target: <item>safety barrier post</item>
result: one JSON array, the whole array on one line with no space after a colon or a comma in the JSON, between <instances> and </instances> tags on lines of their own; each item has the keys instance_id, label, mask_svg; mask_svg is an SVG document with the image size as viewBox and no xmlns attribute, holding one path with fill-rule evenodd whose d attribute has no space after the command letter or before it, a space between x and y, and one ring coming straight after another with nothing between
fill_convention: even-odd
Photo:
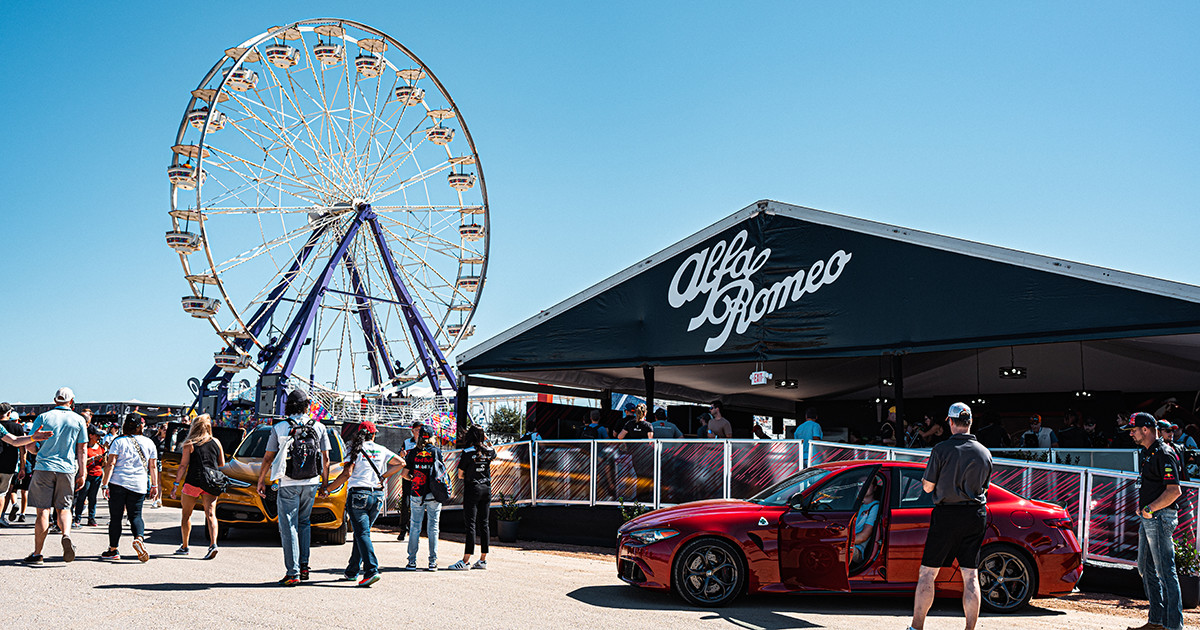
<instances>
[{"instance_id":1,"label":"safety barrier post","mask_svg":"<svg viewBox=\"0 0 1200 630\"><path fill-rule=\"evenodd\" d=\"M659 509L660 505L661 462L662 448L662 441L653 439L654 452L653 461L654 461L652 486L653 492L653 501L654 509Z\"/></svg>"},{"instance_id":2,"label":"safety barrier post","mask_svg":"<svg viewBox=\"0 0 1200 630\"><path fill-rule=\"evenodd\" d=\"M531 477L530 482L530 488L531 506L537 506L537 486L538 472L540 465L540 459L538 456L538 441L534 440L530 440L530 473Z\"/></svg>"},{"instance_id":3,"label":"safety barrier post","mask_svg":"<svg viewBox=\"0 0 1200 630\"><path fill-rule=\"evenodd\" d=\"M727 499L731 498L731 443L727 440L723 440L723 498Z\"/></svg>"},{"instance_id":4,"label":"safety barrier post","mask_svg":"<svg viewBox=\"0 0 1200 630\"><path fill-rule=\"evenodd\" d=\"M1080 487L1080 521L1077 525L1077 535L1082 548L1082 562L1086 562L1088 555L1088 526L1091 516L1091 501L1092 473L1089 469L1082 472Z\"/></svg>"},{"instance_id":5,"label":"safety barrier post","mask_svg":"<svg viewBox=\"0 0 1200 630\"><path fill-rule=\"evenodd\" d=\"M597 489L597 444L595 440L590 441L590 472L589 495L589 504L594 507L596 505Z\"/></svg>"}]
</instances>

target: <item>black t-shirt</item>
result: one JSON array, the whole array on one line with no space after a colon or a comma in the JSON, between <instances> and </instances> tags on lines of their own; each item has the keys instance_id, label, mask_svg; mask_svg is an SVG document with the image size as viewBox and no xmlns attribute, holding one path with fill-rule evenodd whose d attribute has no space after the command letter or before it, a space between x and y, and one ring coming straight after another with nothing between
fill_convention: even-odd
<instances>
[{"instance_id":1,"label":"black t-shirt","mask_svg":"<svg viewBox=\"0 0 1200 630\"><path fill-rule=\"evenodd\" d=\"M429 480L434 474L434 462L441 459L440 449L430 446L414 448L407 453L405 457L406 464L412 476L410 496L422 497L429 493Z\"/></svg>"},{"instance_id":2,"label":"black t-shirt","mask_svg":"<svg viewBox=\"0 0 1200 630\"><path fill-rule=\"evenodd\" d=\"M961 505L966 504L985 505L993 466L990 452L973 435L964 433L952 436L932 448L923 479L934 483L933 499L937 505Z\"/></svg>"},{"instance_id":3,"label":"black t-shirt","mask_svg":"<svg viewBox=\"0 0 1200 630\"><path fill-rule=\"evenodd\" d=\"M17 472L19 457L19 451L21 447L15 447L0 441L0 474L12 474ZM8 433L16 437L20 437L26 434L21 424L10 420L5 420L0 423Z\"/></svg>"},{"instance_id":4,"label":"black t-shirt","mask_svg":"<svg viewBox=\"0 0 1200 630\"><path fill-rule=\"evenodd\" d=\"M626 439L645 439L649 436L653 429L652 425L648 422L644 420L631 419L626 424L623 430L627 432Z\"/></svg>"},{"instance_id":5,"label":"black t-shirt","mask_svg":"<svg viewBox=\"0 0 1200 630\"><path fill-rule=\"evenodd\" d=\"M1075 426L1069 426L1056 433L1061 448L1087 448L1091 447L1090 440L1083 429Z\"/></svg>"},{"instance_id":6,"label":"black t-shirt","mask_svg":"<svg viewBox=\"0 0 1200 630\"><path fill-rule=\"evenodd\" d=\"M976 433L977 438L982 445L989 448L1001 448L1009 446L1008 436L1003 427L999 424L992 423L979 429Z\"/></svg>"},{"instance_id":7,"label":"black t-shirt","mask_svg":"<svg viewBox=\"0 0 1200 630\"><path fill-rule=\"evenodd\" d=\"M1148 448L1144 448L1139 452L1140 462L1140 476L1139 509L1145 508L1162 495L1168 485L1179 485L1179 463L1173 453L1168 453L1161 439L1156 441ZM1163 509L1172 509L1177 507L1177 501Z\"/></svg>"},{"instance_id":8,"label":"black t-shirt","mask_svg":"<svg viewBox=\"0 0 1200 630\"><path fill-rule=\"evenodd\" d=\"M490 486L490 464L495 455L495 451L490 448L481 446L482 447L470 447L461 451L458 468L463 471L464 486L469 487L483 487Z\"/></svg>"}]
</instances>

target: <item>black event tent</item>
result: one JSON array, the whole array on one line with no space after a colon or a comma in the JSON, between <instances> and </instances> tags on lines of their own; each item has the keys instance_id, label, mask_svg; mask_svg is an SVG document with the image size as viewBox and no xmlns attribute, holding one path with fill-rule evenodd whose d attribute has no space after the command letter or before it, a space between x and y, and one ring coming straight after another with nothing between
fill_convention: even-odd
<instances>
[{"instance_id":1,"label":"black event tent","mask_svg":"<svg viewBox=\"0 0 1200 630\"><path fill-rule=\"evenodd\" d=\"M1130 392L1194 391L1200 388L1200 287L1131 274L771 201L760 201L459 355L459 368L475 384L501 385L501 379L578 389L641 393L650 378L657 397L701 401L719 397L728 403L770 411L791 411L798 400L849 400L875 397L881 377L903 377L903 395L909 397L1100 390ZM796 383L795 389L750 384L749 373L761 369ZM1013 365L1028 368L1024 379L1000 378L1000 369Z\"/></svg>"}]
</instances>

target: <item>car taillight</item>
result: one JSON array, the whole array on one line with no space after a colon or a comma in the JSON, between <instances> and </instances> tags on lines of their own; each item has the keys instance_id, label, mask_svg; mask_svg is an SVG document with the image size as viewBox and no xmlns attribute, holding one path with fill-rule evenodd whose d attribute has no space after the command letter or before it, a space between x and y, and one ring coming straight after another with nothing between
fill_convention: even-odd
<instances>
[{"instance_id":1,"label":"car taillight","mask_svg":"<svg viewBox=\"0 0 1200 630\"><path fill-rule=\"evenodd\" d=\"M1066 518L1056 518L1044 519L1044 523L1052 527L1072 531L1074 530L1073 521L1068 517Z\"/></svg>"}]
</instances>

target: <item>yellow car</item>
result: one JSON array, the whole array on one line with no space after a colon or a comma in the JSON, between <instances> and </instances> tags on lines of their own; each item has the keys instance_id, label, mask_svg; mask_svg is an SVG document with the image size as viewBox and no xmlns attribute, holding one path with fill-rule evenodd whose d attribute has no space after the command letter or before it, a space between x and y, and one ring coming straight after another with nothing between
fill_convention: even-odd
<instances>
[{"instance_id":1,"label":"yellow car","mask_svg":"<svg viewBox=\"0 0 1200 630\"><path fill-rule=\"evenodd\" d=\"M258 495L256 486L270 431L270 426L259 426L244 439L222 469L231 481L227 490L217 499L215 511L219 524L219 538L225 538L232 527L277 526L276 489L268 486L266 499ZM321 535L327 544L345 544L348 528L344 510L347 492L346 484L342 484L324 497L317 496L311 514L311 526L315 533ZM329 454L331 480L340 474L345 447L337 430L327 426L331 448Z\"/></svg>"}]
</instances>

